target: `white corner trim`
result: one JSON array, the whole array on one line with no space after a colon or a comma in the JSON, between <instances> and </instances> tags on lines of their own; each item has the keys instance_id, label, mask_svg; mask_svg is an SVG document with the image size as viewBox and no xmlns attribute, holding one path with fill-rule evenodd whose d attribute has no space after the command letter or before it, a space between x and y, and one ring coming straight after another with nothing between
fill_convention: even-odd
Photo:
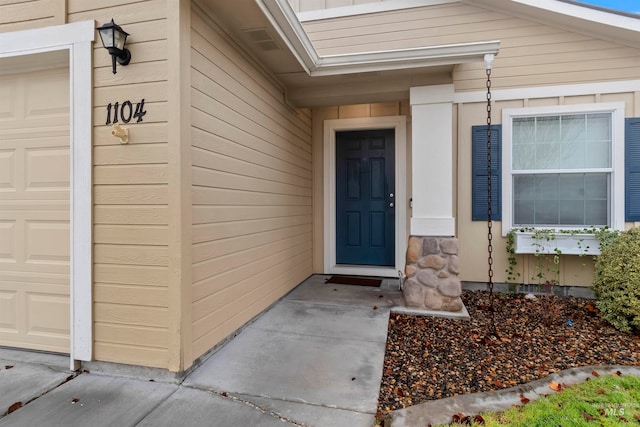
<instances>
[{"instance_id":1,"label":"white corner trim","mask_svg":"<svg viewBox=\"0 0 640 427\"><path fill-rule=\"evenodd\" d=\"M297 16L300 22L306 22L318 20L347 17L382 12L399 10L453 3L459 2L456 0L386 0L377 2L356 5L314 10L312 11L298 12Z\"/></svg>"},{"instance_id":2,"label":"white corner trim","mask_svg":"<svg viewBox=\"0 0 640 427\"><path fill-rule=\"evenodd\" d=\"M59 50L69 50L70 106L70 272L70 366L74 370L77 360L89 361L92 357L92 238L92 68L93 41L95 37L95 22L90 20L69 24L0 34L0 57L17 57L36 53Z\"/></svg>"},{"instance_id":3,"label":"white corner trim","mask_svg":"<svg viewBox=\"0 0 640 427\"><path fill-rule=\"evenodd\" d=\"M322 76L402 69L455 64L478 61L482 61L486 53L497 55L499 51L500 41L488 41L417 48L369 52L354 54L320 56L317 52L288 1L289 0L254 0L287 46L306 72L311 76Z\"/></svg>"},{"instance_id":4,"label":"white corner trim","mask_svg":"<svg viewBox=\"0 0 640 427\"><path fill-rule=\"evenodd\" d=\"M396 276L398 270L403 271L407 238L407 209L408 203L406 191L406 175L407 161L406 157L407 133L407 116L387 116L380 117L345 119L325 120L323 134L323 166L324 170L323 189L324 210L323 214L324 242L323 252L324 264L324 274L345 274L383 276ZM395 170L396 190L395 257L395 267L355 266L343 266L336 263L336 211L335 189L336 167L335 163L336 147L336 132L347 130L372 130L375 129L395 129Z\"/></svg>"},{"instance_id":5,"label":"white corner trim","mask_svg":"<svg viewBox=\"0 0 640 427\"><path fill-rule=\"evenodd\" d=\"M498 89L492 90L492 101L504 101L522 99L530 99L569 96L635 92L640 91L640 80L626 80L622 81L618 81L561 85L516 88L510 89ZM486 91L474 91L472 92L457 92L454 96L454 103L465 103L486 102Z\"/></svg>"}]
</instances>

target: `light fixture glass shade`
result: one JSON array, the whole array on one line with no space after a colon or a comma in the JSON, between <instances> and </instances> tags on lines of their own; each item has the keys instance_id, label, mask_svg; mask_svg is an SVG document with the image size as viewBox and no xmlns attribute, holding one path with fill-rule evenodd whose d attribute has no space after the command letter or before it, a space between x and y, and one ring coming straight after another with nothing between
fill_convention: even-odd
<instances>
[{"instance_id":1,"label":"light fixture glass shade","mask_svg":"<svg viewBox=\"0 0 640 427\"><path fill-rule=\"evenodd\" d=\"M120 50L124 49L125 44L128 34L121 30L119 31L114 31L113 35L114 37L114 46Z\"/></svg>"},{"instance_id":2,"label":"light fixture glass shade","mask_svg":"<svg viewBox=\"0 0 640 427\"><path fill-rule=\"evenodd\" d=\"M124 50L125 45L127 37L129 34L125 31L111 19L111 21L98 28L98 31L100 35L103 46L107 49L112 49L114 48L120 51Z\"/></svg>"}]
</instances>

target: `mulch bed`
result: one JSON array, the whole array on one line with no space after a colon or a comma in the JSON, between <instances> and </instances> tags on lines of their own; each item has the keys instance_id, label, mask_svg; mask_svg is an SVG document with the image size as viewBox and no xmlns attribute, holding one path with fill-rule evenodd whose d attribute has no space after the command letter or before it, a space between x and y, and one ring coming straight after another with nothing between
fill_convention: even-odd
<instances>
[{"instance_id":1,"label":"mulch bed","mask_svg":"<svg viewBox=\"0 0 640 427\"><path fill-rule=\"evenodd\" d=\"M621 333L602 320L593 300L573 297L538 296L536 300L527 299L521 294L514 295L494 294L494 312L497 336L490 333L489 292L463 292L462 297L471 317L470 321L396 314L392 313L389 324L383 375L379 397L379 415L426 401L470 393L492 391L530 382L556 372L573 367L610 364L627 365L640 365L640 336Z\"/></svg>"}]
</instances>

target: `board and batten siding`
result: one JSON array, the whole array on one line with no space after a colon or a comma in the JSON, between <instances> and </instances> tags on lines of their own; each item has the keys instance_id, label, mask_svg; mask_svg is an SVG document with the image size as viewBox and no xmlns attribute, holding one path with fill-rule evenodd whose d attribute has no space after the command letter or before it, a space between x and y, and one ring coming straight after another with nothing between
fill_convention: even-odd
<instances>
[{"instance_id":1,"label":"board and batten siding","mask_svg":"<svg viewBox=\"0 0 640 427\"><path fill-rule=\"evenodd\" d=\"M312 274L312 208L311 119L308 111L293 109L283 102L283 91L264 75L227 40L201 9L194 6L191 17L191 103L193 228L192 233L192 322L193 358L202 355Z\"/></svg>"},{"instance_id":2,"label":"board and batten siding","mask_svg":"<svg viewBox=\"0 0 640 427\"><path fill-rule=\"evenodd\" d=\"M303 25L319 55L331 55L413 48L482 41L501 40L500 52L496 59L492 72L493 87L518 87L620 80L637 78L637 71L640 66L640 49L629 47L586 34L582 34L462 3L450 3L438 5L306 22ZM453 73L456 91L479 90L485 87L483 64L479 62L456 65Z\"/></svg>"},{"instance_id":3,"label":"board and batten siding","mask_svg":"<svg viewBox=\"0 0 640 427\"><path fill-rule=\"evenodd\" d=\"M458 127L457 166L458 172L457 213L458 235L460 248L461 268L460 276L463 281L486 282L487 267L486 254L486 221L472 221L471 203L472 197L472 137L471 132L472 126L486 123L486 102L458 103L456 113ZM625 102L625 117L640 117L640 92L627 92L625 93L601 93L589 95L496 101L492 109L494 124L501 124L503 109L599 103ZM591 284L594 272L593 257L562 255L558 269L560 273L559 282L563 285L586 286ZM500 233L494 233L493 250L495 281L503 283L506 279L506 269L508 265L508 256L506 252L506 238L500 237ZM525 283L536 283L534 276L540 271L535 267L538 261L534 255L516 255L517 263L516 272L520 273L519 280ZM495 222L494 229L501 230L501 222ZM632 227L634 223L628 223L627 228Z\"/></svg>"},{"instance_id":4,"label":"board and batten siding","mask_svg":"<svg viewBox=\"0 0 640 427\"><path fill-rule=\"evenodd\" d=\"M131 34L126 43L132 54L132 62L125 67L118 65L117 74L112 74L110 56L102 46L98 34L94 43L93 140L93 184L94 210L93 214L94 282L94 360L164 368L168 368L168 234L167 65L166 4L164 0L151 0L132 3L125 0L67 0L68 22L94 19L98 27L112 19ZM130 128L130 142L125 146L111 134L111 127L106 125L106 105L129 100L135 105L143 99L147 114L139 124L134 121L122 126Z\"/></svg>"}]
</instances>

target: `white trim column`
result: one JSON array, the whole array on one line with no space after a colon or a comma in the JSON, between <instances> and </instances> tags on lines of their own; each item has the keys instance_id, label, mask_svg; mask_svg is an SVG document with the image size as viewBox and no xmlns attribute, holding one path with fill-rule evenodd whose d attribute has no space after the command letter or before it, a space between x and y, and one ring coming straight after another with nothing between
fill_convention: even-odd
<instances>
[{"instance_id":1,"label":"white trim column","mask_svg":"<svg viewBox=\"0 0 640 427\"><path fill-rule=\"evenodd\" d=\"M453 213L453 115L454 84L412 87L409 94L412 112L412 153L413 211L409 233L413 236L455 236L455 220Z\"/></svg>"}]
</instances>

